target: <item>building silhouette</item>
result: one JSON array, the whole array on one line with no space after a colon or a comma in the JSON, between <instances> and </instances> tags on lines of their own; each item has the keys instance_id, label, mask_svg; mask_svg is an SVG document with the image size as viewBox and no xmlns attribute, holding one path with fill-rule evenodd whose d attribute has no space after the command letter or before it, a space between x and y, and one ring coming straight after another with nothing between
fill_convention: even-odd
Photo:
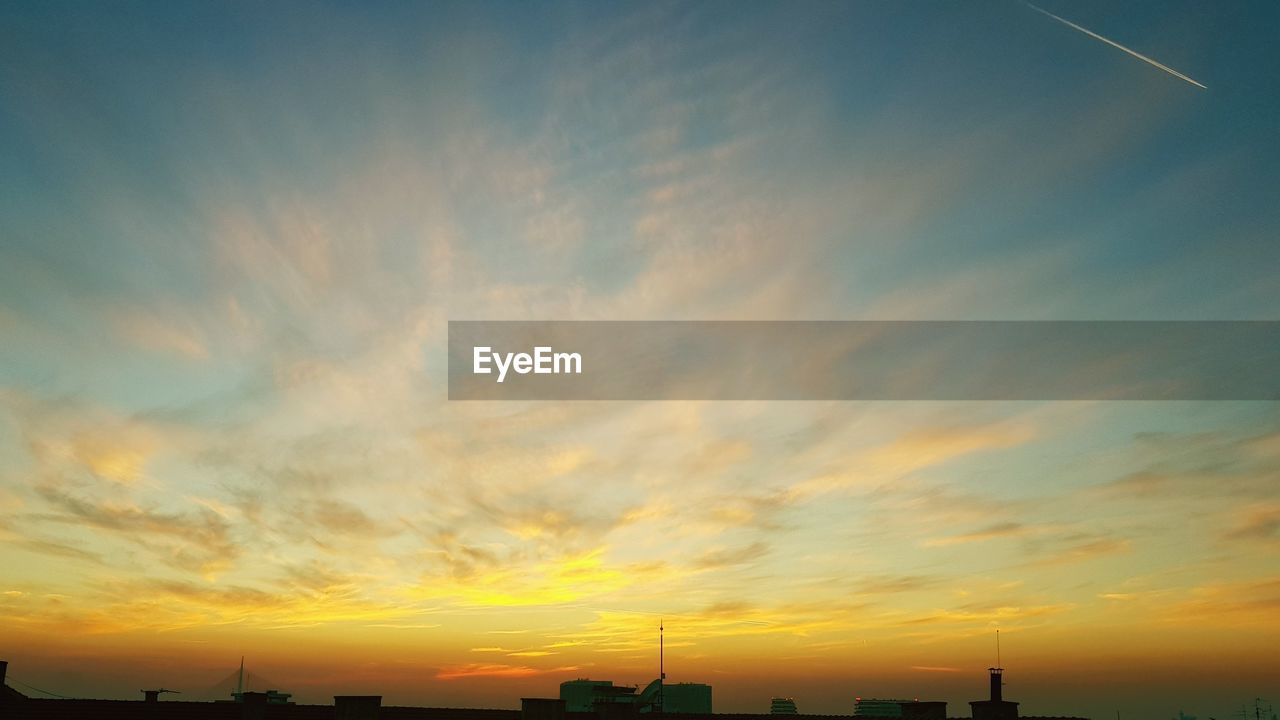
<instances>
[{"instance_id":1,"label":"building silhouette","mask_svg":"<svg viewBox=\"0 0 1280 720\"><path fill-rule=\"evenodd\" d=\"M634 703L638 701L637 686L616 685L610 680L593 680L581 678L567 681L560 684L560 700L565 702L566 710L572 712L592 712L597 705L607 703Z\"/></svg>"},{"instance_id":2,"label":"building silhouette","mask_svg":"<svg viewBox=\"0 0 1280 720\"><path fill-rule=\"evenodd\" d=\"M616 685L610 680L577 679L560 683L560 699L566 703L566 712L590 712L602 705L612 704L634 706L639 713L661 712L668 714L712 714L712 689L710 685L699 683L665 683L655 679L639 693L636 686Z\"/></svg>"},{"instance_id":3,"label":"building silhouette","mask_svg":"<svg viewBox=\"0 0 1280 720\"><path fill-rule=\"evenodd\" d=\"M521 710L383 706L381 696L334 696L332 705L295 704L263 692L244 691L236 700L201 702L162 698L159 690L143 691L144 700L46 699L31 698L5 684L8 663L0 660L0 720L640 720L643 702L596 702L590 711L573 710L565 698L522 698ZM644 715L678 715L679 720L766 720L773 714L786 714L794 720L855 720L869 715L799 715L792 698L773 698L770 714L713 714L709 712L661 713L650 707ZM974 720L1083 720L1078 718L1019 717L1018 703L1002 700L1002 671L990 669L991 699L971 702ZM899 717L909 720L947 720L945 702L897 701ZM609 681L582 680L565 683L571 695L584 685L606 697L644 697L631 686L615 686ZM710 702L710 686L687 684L695 703Z\"/></svg>"},{"instance_id":4,"label":"building silhouette","mask_svg":"<svg viewBox=\"0 0 1280 720\"><path fill-rule=\"evenodd\" d=\"M990 696L988 700L973 701L969 703L973 720L1017 720L1019 716L1018 711L1018 703L1003 700L1003 668L994 668L988 668L989 678Z\"/></svg>"},{"instance_id":5,"label":"building silhouette","mask_svg":"<svg viewBox=\"0 0 1280 720\"><path fill-rule=\"evenodd\" d=\"M854 717L899 718L903 716L903 705L910 701L900 700L855 697Z\"/></svg>"},{"instance_id":6,"label":"building silhouette","mask_svg":"<svg viewBox=\"0 0 1280 720\"><path fill-rule=\"evenodd\" d=\"M798 713L796 705L792 697L775 697L771 699L770 715L797 715Z\"/></svg>"},{"instance_id":7,"label":"building silhouette","mask_svg":"<svg viewBox=\"0 0 1280 720\"><path fill-rule=\"evenodd\" d=\"M661 711L668 714L709 714L713 713L712 694L712 688L709 684L686 682L664 684Z\"/></svg>"}]
</instances>

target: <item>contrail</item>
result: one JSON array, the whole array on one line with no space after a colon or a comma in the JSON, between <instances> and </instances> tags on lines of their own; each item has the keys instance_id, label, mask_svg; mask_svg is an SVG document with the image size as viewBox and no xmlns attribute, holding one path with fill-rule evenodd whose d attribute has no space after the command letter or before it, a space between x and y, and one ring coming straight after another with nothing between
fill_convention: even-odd
<instances>
[{"instance_id":1,"label":"contrail","mask_svg":"<svg viewBox=\"0 0 1280 720\"><path fill-rule=\"evenodd\" d=\"M1174 76L1203 89L1208 89L1205 85L1161 63L1079 25L1047 11L1024 0L1025 5L1053 19L1096 39L1108 44Z\"/></svg>"}]
</instances>

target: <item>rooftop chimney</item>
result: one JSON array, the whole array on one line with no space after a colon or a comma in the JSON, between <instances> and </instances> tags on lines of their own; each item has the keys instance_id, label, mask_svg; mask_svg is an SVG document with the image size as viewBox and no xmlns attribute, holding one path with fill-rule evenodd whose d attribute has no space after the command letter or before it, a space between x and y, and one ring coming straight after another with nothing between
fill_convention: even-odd
<instances>
[{"instance_id":1,"label":"rooftop chimney","mask_svg":"<svg viewBox=\"0 0 1280 720\"><path fill-rule=\"evenodd\" d=\"M989 668L990 678L990 699L993 703L1002 701L1002 676L1003 668Z\"/></svg>"},{"instance_id":2,"label":"rooftop chimney","mask_svg":"<svg viewBox=\"0 0 1280 720\"><path fill-rule=\"evenodd\" d=\"M7 661L0 661L0 686L4 686L7 672Z\"/></svg>"}]
</instances>

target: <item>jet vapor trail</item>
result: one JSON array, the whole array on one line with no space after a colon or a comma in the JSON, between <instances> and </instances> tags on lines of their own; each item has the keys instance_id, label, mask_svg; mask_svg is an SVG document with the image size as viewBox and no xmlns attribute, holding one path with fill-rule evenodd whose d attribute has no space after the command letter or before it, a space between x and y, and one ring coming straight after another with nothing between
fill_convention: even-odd
<instances>
[{"instance_id":1,"label":"jet vapor trail","mask_svg":"<svg viewBox=\"0 0 1280 720\"><path fill-rule=\"evenodd\" d=\"M1122 45L1061 17L1047 11L1028 2L1024 2L1027 6L1051 18L1098 40L1102 41L1174 76L1203 89L1208 89L1205 85L1149 57L1143 55Z\"/></svg>"}]
</instances>

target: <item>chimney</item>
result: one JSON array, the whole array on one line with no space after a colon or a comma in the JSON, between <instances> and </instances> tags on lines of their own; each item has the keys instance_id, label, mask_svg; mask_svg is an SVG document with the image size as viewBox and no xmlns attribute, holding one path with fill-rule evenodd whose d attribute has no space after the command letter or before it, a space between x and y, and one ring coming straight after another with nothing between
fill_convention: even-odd
<instances>
[{"instance_id":1,"label":"chimney","mask_svg":"<svg viewBox=\"0 0 1280 720\"><path fill-rule=\"evenodd\" d=\"M159 690L143 690L144 696L144 702L149 703L154 703L158 702Z\"/></svg>"},{"instance_id":2,"label":"chimney","mask_svg":"<svg viewBox=\"0 0 1280 720\"><path fill-rule=\"evenodd\" d=\"M0 661L0 686L3 686L5 684L5 680L7 673L7 661Z\"/></svg>"},{"instance_id":3,"label":"chimney","mask_svg":"<svg viewBox=\"0 0 1280 720\"><path fill-rule=\"evenodd\" d=\"M1002 678L1003 668L989 668L990 678L990 700L993 702L1002 702Z\"/></svg>"},{"instance_id":4,"label":"chimney","mask_svg":"<svg viewBox=\"0 0 1280 720\"><path fill-rule=\"evenodd\" d=\"M378 720L381 702L381 696L334 696L336 720Z\"/></svg>"}]
</instances>

